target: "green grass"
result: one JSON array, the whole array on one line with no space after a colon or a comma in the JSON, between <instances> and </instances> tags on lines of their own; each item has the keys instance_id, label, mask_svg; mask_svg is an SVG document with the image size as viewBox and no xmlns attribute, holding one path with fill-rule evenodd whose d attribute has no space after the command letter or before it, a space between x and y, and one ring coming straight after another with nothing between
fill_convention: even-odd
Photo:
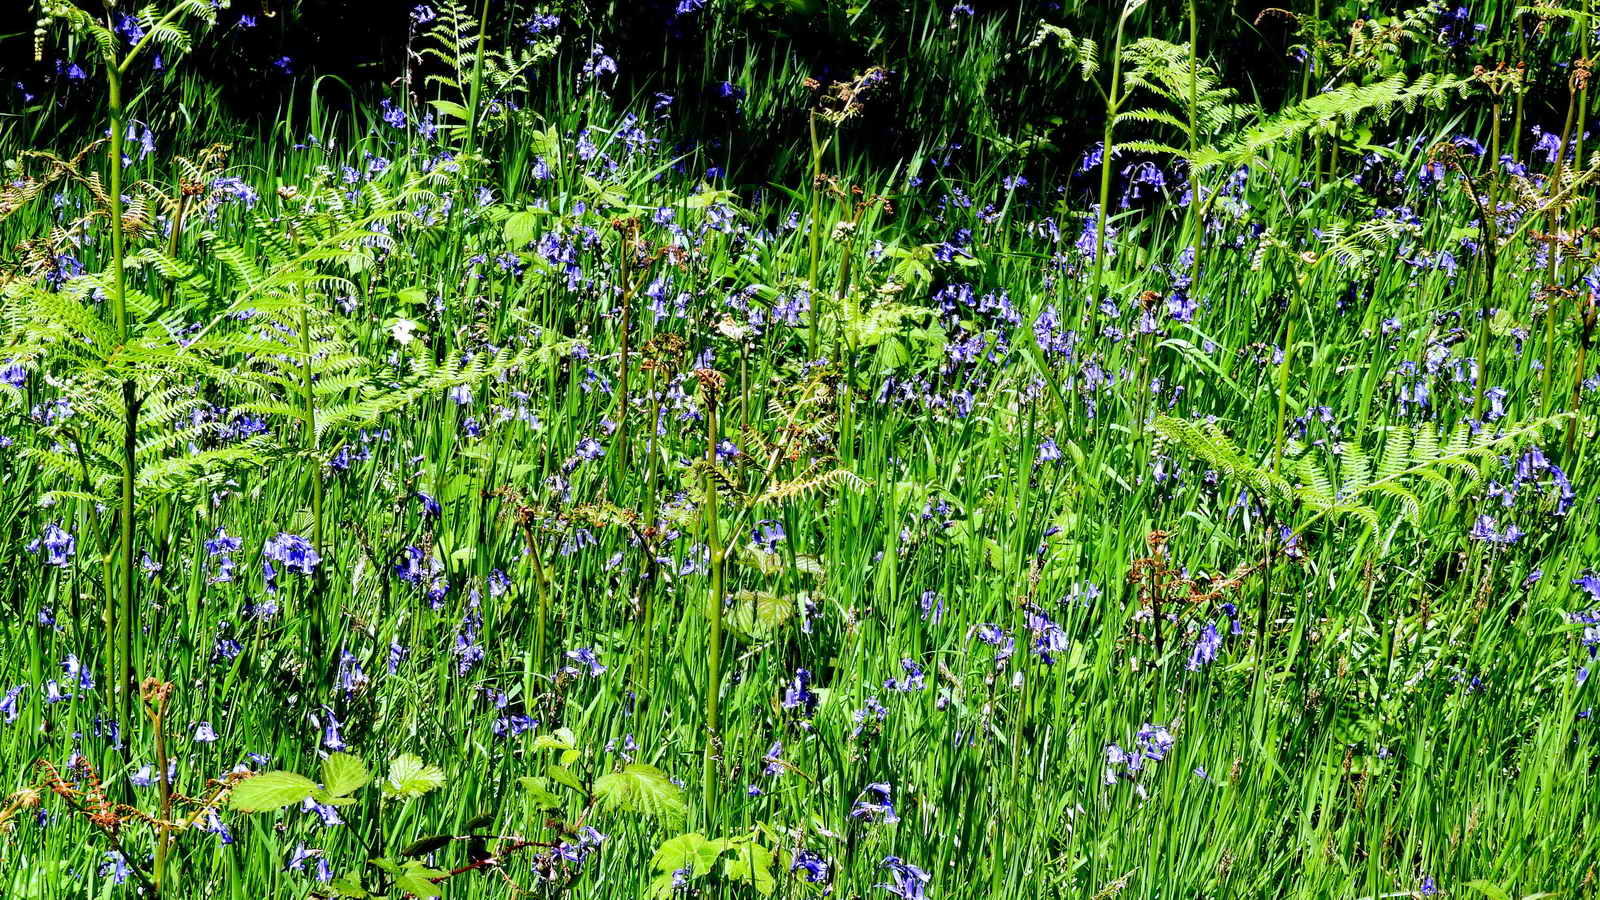
<instances>
[{"instance_id":1,"label":"green grass","mask_svg":"<svg viewBox=\"0 0 1600 900\"><path fill-rule=\"evenodd\" d=\"M529 61L532 81L498 78L515 57L478 57L474 5L459 46L428 59L458 84L416 83L403 128L329 79L271 123L198 123L128 169L128 337L111 330L114 254L99 184L104 148L45 188L33 189L84 141L5 131L11 193L0 195L1 360L16 364L0 413L0 611L0 737L0 896L46 899L162 895L228 898L364 896L666 896L685 865L684 897L920 896L889 856L927 873L926 897L1590 896L1597 866L1592 594L1578 581L1600 565L1591 341L1600 268L1587 231L1551 263L1540 234L1592 225L1593 152L1558 166L1531 145L1519 103L1500 109L1519 178L1443 144L1462 134L1490 143L1490 103L1481 85L1439 92L1431 104L1377 103L1384 78L1466 78L1477 50L1442 51L1433 18L1343 71L1352 3L1313 51L1342 93L1289 73L1281 109L1218 93L1194 113L1218 132L1186 146L1187 20L1171 10L1132 9L1125 46L1174 22L1166 93L1149 55L1115 107L1162 112L1116 122L1103 265L1094 263L1100 171L1072 172L1101 131L1110 67L1080 80L1083 34L1108 58L1116 20L1069 9L1050 20L1072 30L1027 50L1037 23L923 12L906 34L908 75L810 136L803 94L795 55L739 45L737 16L718 6L704 57L746 88L744 134L772 127L771 172L744 172L736 133L579 78L589 41L570 31L562 52ZM1048 145L1004 96L1013 68L1082 89L1081 146ZM1565 62L1589 39L1558 22L1526 54L1540 109L1566 110ZM963 122L887 164L864 146L870 119ZM132 571L119 567L127 383L137 397ZM129 117L207 97L177 57ZM129 780L164 755L176 760L168 846L161 846L162 786ZM321 554L309 576L264 553L280 534L304 536ZM1491 266L1472 188L1509 204ZM1478 48L1514 46L1510 8L1491 7ZM1168 180L1119 208L1133 165L1148 159ZM60 566L35 542L54 524L76 540ZM1183 202L1184 156L1203 170L1203 202ZM121 659L166 699L119 691ZM308 776L343 823L298 808L310 785ZM1206 225L1197 284L1185 278L1197 220ZM511 46L512 20L496 18L484 47ZM1202 39L1203 74L1234 72ZM800 669L815 703L792 702ZM227 157L200 158L224 134Z\"/></svg>"}]
</instances>

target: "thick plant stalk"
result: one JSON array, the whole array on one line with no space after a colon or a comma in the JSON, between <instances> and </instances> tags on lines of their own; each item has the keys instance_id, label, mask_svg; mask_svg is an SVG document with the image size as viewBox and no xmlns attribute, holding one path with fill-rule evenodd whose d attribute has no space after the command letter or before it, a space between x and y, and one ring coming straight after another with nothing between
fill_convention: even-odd
<instances>
[{"instance_id":1,"label":"thick plant stalk","mask_svg":"<svg viewBox=\"0 0 1600 900\"><path fill-rule=\"evenodd\" d=\"M107 599L107 632L111 640L110 669L113 680L113 707L118 721L127 722L131 711L134 680L131 619L134 589L135 479L139 399L136 385L130 378L122 381L124 434L118 520L118 591ZM109 167L113 268L112 313L114 326L120 343L125 346L129 339L126 298L125 243L122 191L123 174L124 114L120 68L113 59L107 61L108 115L110 126Z\"/></svg>"},{"instance_id":2,"label":"thick plant stalk","mask_svg":"<svg viewBox=\"0 0 1600 900\"><path fill-rule=\"evenodd\" d=\"M711 473L717 464L719 374L701 369L701 379L705 397L707 446L705 463L706 469L702 482L710 575L710 586L706 601L706 613L709 625L707 636L707 681L704 701L706 727L703 766L703 809L708 822L714 819L718 771L721 667L725 563L719 528L717 486Z\"/></svg>"},{"instance_id":3,"label":"thick plant stalk","mask_svg":"<svg viewBox=\"0 0 1600 900\"><path fill-rule=\"evenodd\" d=\"M818 141L815 111L809 117L809 133L812 158L811 175L812 184L810 210L809 263L807 289L810 293L809 353L812 358L816 358L819 348L819 309L817 283L820 252L821 174L820 170L823 147Z\"/></svg>"},{"instance_id":4,"label":"thick plant stalk","mask_svg":"<svg viewBox=\"0 0 1600 900\"><path fill-rule=\"evenodd\" d=\"M1296 322L1291 312L1291 316L1286 326L1285 343L1283 350L1284 356L1279 372L1278 397L1274 438L1273 472L1280 472L1285 440L1285 431L1288 389L1293 352Z\"/></svg>"},{"instance_id":5,"label":"thick plant stalk","mask_svg":"<svg viewBox=\"0 0 1600 900\"><path fill-rule=\"evenodd\" d=\"M1204 231L1203 217L1198 214L1199 186L1196 181L1197 175L1193 162L1198 146L1198 29L1197 0L1188 0L1189 36L1188 133L1189 186L1190 196L1188 211L1191 218L1192 238L1191 243L1193 259L1191 265L1190 292L1197 292L1200 269L1200 257Z\"/></svg>"},{"instance_id":6,"label":"thick plant stalk","mask_svg":"<svg viewBox=\"0 0 1600 900\"><path fill-rule=\"evenodd\" d=\"M159 896L164 888L176 889L176 877L169 881L166 877L167 862L173 842L171 827L174 792L171 781L164 725L166 708L172 686L151 679L144 684L144 700L154 735L155 760L159 770L160 815L151 881L154 895Z\"/></svg>"},{"instance_id":7,"label":"thick plant stalk","mask_svg":"<svg viewBox=\"0 0 1600 900\"><path fill-rule=\"evenodd\" d=\"M654 609L651 599L661 569L656 559L658 554L658 538L654 537L658 511L656 472L659 454L656 442L655 418L657 409L657 369L653 367L649 371L647 391L650 404L650 417L644 445L646 456L643 491L642 516L645 534L653 536L641 542L648 556L644 566L645 578L639 589L638 602L639 636L635 643L635 665L639 697L646 698L650 692L652 655L650 645L653 634L653 617Z\"/></svg>"},{"instance_id":8,"label":"thick plant stalk","mask_svg":"<svg viewBox=\"0 0 1600 900\"><path fill-rule=\"evenodd\" d=\"M1104 94L1106 110L1103 131L1100 184L1096 226L1095 254L1091 292L1092 303L1098 303L1105 265L1105 250L1112 163L1114 152L1114 126L1124 98L1120 85L1121 50L1126 22L1132 11L1132 3L1125 4L1118 21L1112 59L1112 71L1108 87Z\"/></svg>"}]
</instances>

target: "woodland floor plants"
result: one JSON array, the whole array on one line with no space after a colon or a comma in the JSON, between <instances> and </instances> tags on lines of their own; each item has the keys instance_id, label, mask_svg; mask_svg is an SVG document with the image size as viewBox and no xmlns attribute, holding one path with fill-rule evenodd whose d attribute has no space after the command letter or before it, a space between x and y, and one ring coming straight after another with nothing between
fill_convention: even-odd
<instances>
[{"instance_id":1,"label":"woodland floor plants","mask_svg":"<svg viewBox=\"0 0 1600 900\"><path fill-rule=\"evenodd\" d=\"M102 24L66 0L45 0L40 4L41 20L60 20L73 33L88 38L99 51L106 81L106 104L109 133L106 199L111 238L109 290L110 300L109 322L117 349L131 349L135 336L130 315L126 266L126 227L123 194L123 172L127 117L123 93L124 81L147 50L179 55L191 48L191 37L184 27L190 20L214 26L219 5L208 0L177 0L164 12L152 5L133 19L141 35L125 50L121 48L114 18L115 0L105 0L106 21ZM130 721L138 669L133 653L136 570L135 554L137 462L141 408L151 384L140 385L136 370L129 370L120 378L122 436L120 487L115 524L117 535L116 591L106 582L106 629L109 641L107 659L112 660L119 720Z\"/></svg>"},{"instance_id":2,"label":"woodland floor plants","mask_svg":"<svg viewBox=\"0 0 1600 900\"><path fill-rule=\"evenodd\" d=\"M825 87L814 78L807 78L804 85L816 93L815 106L807 113L810 171L809 207L807 230L808 264L805 288L809 296L810 355L814 358L820 353L820 321L823 292L818 280L824 235L832 230L824 224L823 207L829 184L823 173L822 162L829 149L833 147L837 159L840 126L864 113L866 99L888 78L888 73L880 67L874 67L847 81L835 82ZM818 118L835 131L824 139L818 131Z\"/></svg>"},{"instance_id":3,"label":"woodland floor plants","mask_svg":"<svg viewBox=\"0 0 1600 900\"><path fill-rule=\"evenodd\" d=\"M99 45L79 32L1 89L0 339L0 879L4 900L445 898L1051 900L1070 898L1587 896L1600 865L1590 814L1600 801L1600 571L1596 333L1600 296L1590 101L1572 76L1592 5L1306 3L1249 21L1219 2L966 4L433 2L316 27L349 6L305 2L220 11L206 47L156 71L153 37L124 81L121 275L113 265ZM132 642L144 715L119 715L121 662L97 615L120 585L127 381L136 389ZM159 21L121 5L94 21L123 53ZM128 339L111 312L121 277Z\"/></svg>"}]
</instances>

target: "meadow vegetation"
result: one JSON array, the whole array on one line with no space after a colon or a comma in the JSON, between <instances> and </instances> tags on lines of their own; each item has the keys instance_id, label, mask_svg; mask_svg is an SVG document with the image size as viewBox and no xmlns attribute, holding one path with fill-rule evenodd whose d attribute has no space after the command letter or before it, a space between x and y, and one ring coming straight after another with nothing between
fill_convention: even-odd
<instances>
[{"instance_id":1,"label":"meadow vegetation","mask_svg":"<svg viewBox=\"0 0 1600 900\"><path fill-rule=\"evenodd\" d=\"M27 32L0 37L17 68L0 89L0 898L492 898L1586 897L1600 891L1600 747L1588 675L1600 646L1600 481L1596 450L1600 257L1591 75L1598 5L1300 0L1290 8L1194 1L845 4L830 0L697 0L633 4L443 0L389 11L400 44L361 72L322 72L287 43L318 2L36 0Z\"/></svg>"}]
</instances>

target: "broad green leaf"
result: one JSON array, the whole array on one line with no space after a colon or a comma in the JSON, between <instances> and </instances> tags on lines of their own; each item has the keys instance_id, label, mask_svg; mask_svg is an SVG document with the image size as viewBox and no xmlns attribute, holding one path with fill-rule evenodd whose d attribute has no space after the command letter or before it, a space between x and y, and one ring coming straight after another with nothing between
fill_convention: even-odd
<instances>
[{"instance_id":1,"label":"broad green leaf","mask_svg":"<svg viewBox=\"0 0 1600 900\"><path fill-rule=\"evenodd\" d=\"M393 882L395 887L412 895L423 898L440 896L443 888L432 879L446 877L449 873L443 870L431 868L416 860L409 860L394 877Z\"/></svg>"},{"instance_id":2,"label":"broad green leaf","mask_svg":"<svg viewBox=\"0 0 1600 900\"><path fill-rule=\"evenodd\" d=\"M534 750L547 749L557 749L563 751L559 759L562 766L569 766L579 757L580 753L576 746L575 734L568 728L563 727L556 730L553 735L541 735L536 738L532 746Z\"/></svg>"},{"instance_id":3,"label":"broad green leaf","mask_svg":"<svg viewBox=\"0 0 1600 900\"><path fill-rule=\"evenodd\" d=\"M657 849L651 859L651 866L658 871L670 873L687 867L691 869L691 876L709 873L727 846L726 840L712 840L697 832L691 832L665 841Z\"/></svg>"},{"instance_id":4,"label":"broad green leaf","mask_svg":"<svg viewBox=\"0 0 1600 900\"><path fill-rule=\"evenodd\" d=\"M773 853L765 847L752 841L742 841L733 845L733 856L723 862L723 871L731 880L751 882L757 891L764 896L771 894L776 886L776 878L772 871L773 865Z\"/></svg>"},{"instance_id":5,"label":"broad green leaf","mask_svg":"<svg viewBox=\"0 0 1600 900\"><path fill-rule=\"evenodd\" d=\"M519 211L508 216L502 227L503 238L514 249L523 247L537 238L542 220L547 214L537 211Z\"/></svg>"},{"instance_id":6,"label":"broad green leaf","mask_svg":"<svg viewBox=\"0 0 1600 900\"><path fill-rule=\"evenodd\" d=\"M320 788L312 791L311 798L316 803L335 806L347 806L352 805L357 801L352 797L335 795Z\"/></svg>"},{"instance_id":7,"label":"broad green leaf","mask_svg":"<svg viewBox=\"0 0 1600 900\"><path fill-rule=\"evenodd\" d=\"M573 790L583 794L587 793L578 778L566 767L552 764L546 768L546 775L552 780Z\"/></svg>"},{"instance_id":8,"label":"broad green leaf","mask_svg":"<svg viewBox=\"0 0 1600 900\"><path fill-rule=\"evenodd\" d=\"M363 787L371 781L371 776L365 763L360 758L347 753L335 752L323 760L321 770L324 789L330 794L336 797L346 796Z\"/></svg>"},{"instance_id":9,"label":"broad green leaf","mask_svg":"<svg viewBox=\"0 0 1600 900\"><path fill-rule=\"evenodd\" d=\"M1467 883L1465 886L1474 890L1488 897L1492 900L1510 900L1510 894L1502 888L1486 880L1479 879Z\"/></svg>"},{"instance_id":10,"label":"broad green leaf","mask_svg":"<svg viewBox=\"0 0 1600 900\"><path fill-rule=\"evenodd\" d=\"M558 809L563 805L560 797L549 790L547 778L540 776L525 776L518 779L518 783L523 787L527 794L528 801L543 810Z\"/></svg>"},{"instance_id":11,"label":"broad green leaf","mask_svg":"<svg viewBox=\"0 0 1600 900\"><path fill-rule=\"evenodd\" d=\"M726 626L741 636L756 640L769 638L795 617L799 609L795 596L788 594L780 595L767 591L739 590L732 595L725 618Z\"/></svg>"},{"instance_id":12,"label":"broad green leaf","mask_svg":"<svg viewBox=\"0 0 1600 900\"><path fill-rule=\"evenodd\" d=\"M649 897L653 900L669 900L677 895L673 875L669 873L654 878L649 887Z\"/></svg>"},{"instance_id":13,"label":"broad green leaf","mask_svg":"<svg viewBox=\"0 0 1600 900\"><path fill-rule=\"evenodd\" d=\"M470 112L462 104L440 99L428 101L443 117L450 117L465 122L471 120Z\"/></svg>"},{"instance_id":14,"label":"broad green leaf","mask_svg":"<svg viewBox=\"0 0 1600 900\"><path fill-rule=\"evenodd\" d=\"M340 876L328 884L328 889L336 896L350 900L363 900L371 895L361 884L358 873L350 872Z\"/></svg>"},{"instance_id":15,"label":"broad green leaf","mask_svg":"<svg viewBox=\"0 0 1600 900\"><path fill-rule=\"evenodd\" d=\"M419 758L411 754L402 754L391 761L387 778L384 784L385 793L403 798L410 798L423 795L442 786L445 781L445 774L439 767L423 763Z\"/></svg>"},{"instance_id":16,"label":"broad green leaf","mask_svg":"<svg viewBox=\"0 0 1600 900\"><path fill-rule=\"evenodd\" d=\"M315 783L301 775L284 771L274 771L256 775L237 784L233 789L230 801L230 808L237 811L254 812L278 809L302 802L309 797L316 788Z\"/></svg>"},{"instance_id":17,"label":"broad green leaf","mask_svg":"<svg viewBox=\"0 0 1600 900\"><path fill-rule=\"evenodd\" d=\"M621 772L608 774L596 780L594 792L597 802L602 806L651 816L670 828L681 828L687 817L687 800L683 788L673 784L665 773L656 767L640 763L627 765Z\"/></svg>"}]
</instances>

